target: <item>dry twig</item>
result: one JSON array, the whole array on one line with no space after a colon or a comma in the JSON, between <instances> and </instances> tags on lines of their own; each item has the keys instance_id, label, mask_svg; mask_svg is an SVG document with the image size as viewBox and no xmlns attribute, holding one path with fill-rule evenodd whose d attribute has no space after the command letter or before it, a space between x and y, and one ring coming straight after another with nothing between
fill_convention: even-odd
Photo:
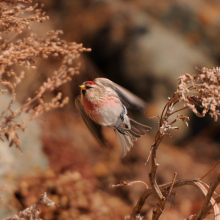
<instances>
[{"instance_id":1,"label":"dry twig","mask_svg":"<svg viewBox=\"0 0 220 220\"><path fill-rule=\"evenodd\" d=\"M159 186L158 185L156 179L156 172L159 165L156 160L156 156L157 150L165 134L171 136L171 131L179 128L172 125L181 119L188 127L187 119L188 121L190 117L178 113L183 110L189 109L199 117L203 117L208 113L217 121L219 115L220 97L220 67L209 69L204 67L200 70L196 68L202 73L192 76L189 74L185 74L177 79L178 83L177 91L173 95L165 106L159 119L158 126L158 131L155 137L154 143L151 147L150 154L146 163L151 159L151 169L149 175L149 180L151 185L151 189L147 189L140 198L132 213L132 219L135 219L137 214L141 212L142 207L149 195L153 194L158 198L157 206L152 215L152 219L157 220L163 212L168 197L165 198L162 193L169 188L169 194L173 188L185 185L192 185L196 186L205 198L203 206L198 214L188 217L188 219L203 219L208 213L211 207L212 207L214 211L215 219L219 219L219 212L212 196L216 187L219 185L219 178L207 189L207 185L198 179L194 180L182 180L176 181L174 176L173 182ZM177 103L183 103L183 107L176 110L175 109ZM170 115L178 114L174 120L170 121ZM208 204L211 200L211 206Z\"/></svg>"}]
</instances>

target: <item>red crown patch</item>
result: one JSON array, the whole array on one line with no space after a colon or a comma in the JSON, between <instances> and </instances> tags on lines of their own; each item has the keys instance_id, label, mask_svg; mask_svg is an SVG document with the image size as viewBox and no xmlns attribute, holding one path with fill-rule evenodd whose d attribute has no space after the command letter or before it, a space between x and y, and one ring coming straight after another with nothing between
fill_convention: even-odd
<instances>
[{"instance_id":1,"label":"red crown patch","mask_svg":"<svg viewBox=\"0 0 220 220\"><path fill-rule=\"evenodd\" d=\"M86 81L85 83L92 85L94 85L96 83L92 81Z\"/></svg>"}]
</instances>

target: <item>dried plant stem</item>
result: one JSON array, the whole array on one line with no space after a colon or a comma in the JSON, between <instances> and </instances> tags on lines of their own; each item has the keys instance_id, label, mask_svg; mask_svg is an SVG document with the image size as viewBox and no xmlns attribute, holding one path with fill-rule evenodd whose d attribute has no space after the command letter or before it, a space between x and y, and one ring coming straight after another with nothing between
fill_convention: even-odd
<instances>
[{"instance_id":1,"label":"dried plant stem","mask_svg":"<svg viewBox=\"0 0 220 220\"><path fill-rule=\"evenodd\" d=\"M171 113L170 115L172 115L178 112L183 110L188 109L188 107L184 107L182 108L177 110Z\"/></svg>"},{"instance_id":2,"label":"dried plant stem","mask_svg":"<svg viewBox=\"0 0 220 220\"><path fill-rule=\"evenodd\" d=\"M17 37L18 35L22 33L21 31L19 32L14 34L11 38L7 40L2 44L0 46L0 51L11 41Z\"/></svg>"},{"instance_id":3,"label":"dried plant stem","mask_svg":"<svg viewBox=\"0 0 220 220\"><path fill-rule=\"evenodd\" d=\"M156 178L156 172L159 165L156 161L156 155L158 147L163 139L164 133L159 129L156 135L154 144L151 147L151 155L150 153L151 159L151 170L149 174L149 179L152 189L154 192L154 193L158 199L158 202L156 210L153 211L152 219L155 220L159 219L159 218L162 213L165 206L166 200L166 199L163 195L157 183ZM178 96L176 95L174 95L165 106L163 110L160 118L159 127L160 129L163 125L164 121L168 118L171 113L169 111L170 106L174 103L176 104L178 101ZM179 110L175 111L177 112L183 110L181 109ZM175 180L175 175L174 177L174 182ZM172 191L172 186L171 189Z\"/></svg>"},{"instance_id":4,"label":"dried plant stem","mask_svg":"<svg viewBox=\"0 0 220 220\"><path fill-rule=\"evenodd\" d=\"M201 192L204 197L205 195L201 189L201 184L203 187L204 183L201 180L197 179L184 179L182 180L176 180L173 184L173 181L168 183L164 184L158 186L161 192L165 192L171 188L171 187L175 188L188 185L194 186ZM150 195L154 194L154 190L151 188L144 191L144 192L139 199L139 200L133 210L133 214L139 214L144 204ZM197 184L200 183L200 185Z\"/></svg>"},{"instance_id":5,"label":"dried plant stem","mask_svg":"<svg viewBox=\"0 0 220 220\"><path fill-rule=\"evenodd\" d=\"M176 179L177 173L176 171L174 174L174 175L171 185L169 189L169 191L166 197L166 201L168 199L171 193Z\"/></svg>"},{"instance_id":6,"label":"dried plant stem","mask_svg":"<svg viewBox=\"0 0 220 220\"><path fill-rule=\"evenodd\" d=\"M208 214L213 207L213 204L209 203L209 205L207 207L206 213ZM215 204L219 204L220 202L220 196L218 196L218 197L214 199L215 203Z\"/></svg>"},{"instance_id":7,"label":"dried plant stem","mask_svg":"<svg viewBox=\"0 0 220 220\"><path fill-rule=\"evenodd\" d=\"M204 175L199 179L201 180L207 176L220 162L220 160L216 163L215 163L213 167Z\"/></svg>"},{"instance_id":8,"label":"dried plant stem","mask_svg":"<svg viewBox=\"0 0 220 220\"><path fill-rule=\"evenodd\" d=\"M116 187L127 186L131 186L136 183L141 183L145 185L146 189L148 189L149 188L147 184L145 182L141 181L133 181L128 183L124 181L123 181L118 184L111 184L110 187Z\"/></svg>"},{"instance_id":9,"label":"dried plant stem","mask_svg":"<svg viewBox=\"0 0 220 220\"><path fill-rule=\"evenodd\" d=\"M212 201L211 200L213 194L218 185L219 185L220 181L220 172L216 180L216 181L211 183L206 196L202 207L200 211L197 215L196 218L196 220L200 220L204 218L206 216L207 212L207 208L210 202L212 203L212 206L214 206L214 202ZM215 216L215 219L219 219L220 218L219 216ZM220 211L216 212L219 213L219 212Z\"/></svg>"},{"instance_id":10,"label":"dried plant stem","mask_svg":"<svg viewBox=\"0 0 220 220\"><path fill-rule=\"evenodd\" d=\"M155 211L153 211L153 214L152 219L158 219L162 213L163 210L165 205L165 198L159 188L156 179L156 172L159 165L156 161L156 152L159 145L162 140L163 136L160 135L158 130L158 138L154 144L152 145L151 162L151 171L149 174L149 179L150 183L155 195L157 196L158 200L158 205Z\"/></svg>"},{"instance_id":11,"label":"dried plant stem","mask_svg":"<svg viewBox=\"0 0 220 220\"><path fill-rule=\"evenodd\" d=\"M220 220L220 212L217 205L220 201L220 197L217 197L215 201L212 197L216 188L220 182L220 174L216 181L209 186L201 180L211 172L217 165L220 161L219 161L203 176L199 179L189 179L176 181L176 172L174 175L172 182L158 186L156 179L156 172L159 165L156 160L156 156L157 150L162 140L164 135L168 135L171 137L170 131L179 128L171 126L181 119L188 126L187 120L190 118L181 114L178 114L175 119L170 122L170 116L186 109L190 110L199 117L203 117L208 113L217 121L220 114L219 106L220 108L220 68L218 67L210 69L203 67L200 71L202 73L193 76L187 73L181 76L177 79L178 83L178 87L177 90L169 100L163 109L160 117L156 116L159 118L158 131L155 137L154 143L151 147L149 155L146 163L151 159L151 169L149 175L149 179L151 188L146 190L139 199L135 207L131 216L133 220L139 215L144 204L150 195L155 195L158 200L156 210L153 211L152 219L157 220L163 212L165 204L169 197L173 188L188 185L194 185L204 197L204 203L199 213L189 216L186 220L200 220L207 216L211 208L213 209L215 220ZM180 102L184 104L180 109L174 110L175 105ZM165 198L163 192L168 194Z\"/></svg>"}]
</instances>

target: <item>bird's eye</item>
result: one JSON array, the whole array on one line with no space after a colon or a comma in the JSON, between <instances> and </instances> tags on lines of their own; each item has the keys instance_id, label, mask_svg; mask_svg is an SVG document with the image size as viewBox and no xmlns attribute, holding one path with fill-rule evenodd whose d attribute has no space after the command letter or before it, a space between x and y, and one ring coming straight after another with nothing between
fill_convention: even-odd
<instances>
[{"instance_id":1,"label":"bird's eye","mask_svg":"<svg viewBox=\"0 0 220 220\"><path fill-rule=\"evenodd\" d=\"M86 86L85 85L86 89L89 89L93 87L89 86Z\"/></svg>"}]
</instances>

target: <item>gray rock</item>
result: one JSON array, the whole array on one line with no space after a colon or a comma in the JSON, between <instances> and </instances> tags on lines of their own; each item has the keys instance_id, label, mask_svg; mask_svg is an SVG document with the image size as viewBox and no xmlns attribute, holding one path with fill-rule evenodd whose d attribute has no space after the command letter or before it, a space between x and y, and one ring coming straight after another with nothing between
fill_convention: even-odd
<instances>
[{"instance_id":1,"label":"gray rock","mask_svg":"<svg viewBox=\"0 0 220 220\"><path fill-rule=\"evenodd\" d=\"M6 187L4 191L0 193L1 200L0 211L0 218L12 217L12 215L17 213L17 212L11 202L11 201L15 201L15 197L13 193L16 187L16 183L19 181L19 177L24 176L31 176L44 170L48 168L48 161L46 157L42 151L41 146L42 146L40 137L41 135L41 131L40 127L36 121L32 121L27 124L26 132L19 131L18 134L22 142L20 146L22 152L13 146L9 148L9 143L5 140L4 142L0 142L0 189ZM0 112L2 112L7 106L11 97L7 94L5 94L0 96ZM17 120L20 121L27 119L31 116L27 114L19 117ZM21 107L20 103L15 102L12 109L17 109Z\"/></svg>"}]
</instances>

